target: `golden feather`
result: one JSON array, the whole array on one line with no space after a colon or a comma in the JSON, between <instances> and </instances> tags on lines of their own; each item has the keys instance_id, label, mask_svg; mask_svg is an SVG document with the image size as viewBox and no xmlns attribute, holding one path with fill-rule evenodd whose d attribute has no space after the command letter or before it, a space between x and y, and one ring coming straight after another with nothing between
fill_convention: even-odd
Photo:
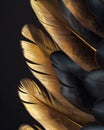
<instances>
[{"instance_id":1,"label":"golden feather","mask_svg":"<svg viewBox=\"0 0 104 130\"><path fill-rule=\"evenodd\" d=\"M39 47L42 48L43 51L47 51L48 54L50 54L55 51L60 50L60 49L54 41L49 37L40 29L31 24L27 24L29 25L25 25L22 29L22 35L31 41L38 44Z\"/></svg>"},{"instance_id":2,"label":"golden feather","mask_svg":"<svg viewBox=\"0 0 104 130\"><path fill-rule=\"evenodd\" d=\"M44 55L46 54L35 44L26 42L27 41L22 41L22 45L24 56L27 59L31 61L29 63L27 60L27 63L30 69L33 74L45 87L48 91L52 93L52 94L59 103L60 105L57 107L55 108L57 109L66 115L70 118L77 122L79 122L81 124L85 124L83 123L89 122L94 120L93 116L84 112L81 111L75 107L70 103L61 95L60 90L60 84L52 67L51 62L48 55ZM47 101L47 105L49 105L48 103ZM35 62L35 63L32 62L36 61Z\"/></svg>"},{"instance_id":3,"label":"golden feather","mask_svg":"<svg viewBox=\"0 0 104 130\"><path fill-rule=\"evenodd\" d=\"M60 50L64 52L75 62L82 68L87 71L99 68L99 65L96 60L96 49L86 41L77 33L72 29L62 9L60 8L58 0L30 0L30 4L38 19L43 26L46 30L48 32L49 36L45 34L42 30L30 24L26 25L22 28L22 35L29 40L27 41L21 41L21 44L23 51L24 56L27 64L34 77L35 77L39 80L38 84L35 80L26 78L21 80L18 91L19 96L26 109L34 119L35 119L47 130L61 130L59 129L68 130L80 130L84 124L95 121L95 119L93 115L82 111L73 105L65 99L62 95L60 91L60 83L54 70L51 64L50 55L53 52ZM82 9L86 8L85 1L79 4L77 0L74 1L70 0L62 0L63 4L69 9L74 16L83 26L92 31L98 35L104 38L104 32L100 30L96 31L96 25L99 26L99 25L92 16L87 10L80 15ZM33 130L32 126L26 125L22 125L18 130L23 130L27 129L29 130ZM33 126L40 130L42 129L35 125Z\"/></svg>"},{"instance_id":4,"label":"golden feather","mask_svg":"<svg viewBox=\"0 0 104 130\"><path fill-rule=\"evenodd\" d=\"M42 0L38 1L30 0L31 4L32 7L37 16L41 23L43 25L50 35L62 50L74 61L84 69L88 71L98 68L99 66L96 60L96 49L91 46L89 45L91 44L85 44L84 40L82 41L78 34L76 38L76 35L66 27L65 28L65 23L63 26L63 23L59 20L57 18L56 14L51 13L52 12L51 8L49 11L49 7L45 5L46 5L47 0L41 1ZM52 0L51 2L47 2L49 3L48 5L51 4ZM52 6L51 7L52 9Z\"/></svg>"},{"instance_id":5,"label":"golden feather","mask_svg":"<svg viewBox=\"0 0 104 130\"><path fill-rule=\"evenodd\" d=\"M80 130L81 126L68 118L66 116L55 109L51 107L48 105L43 101L41 100L46 100L46 103L47 101L49 105L49 102L47 100L48 100L50 96L50 94L46 96L44 92L43 93L42 89L38 89L37 87L38 87L36 83L33 81L29 79L23 79L22 81L21 79L20 87L18 92L23 104L24 104L25 107L28 111L32 117L41 123L46 130L61 130L59 129L68 130ZM52 99L51 97L50 102L53 105L51 98ZM57 105L59 104L54 104Z\"/></svg>"}]
</instances>

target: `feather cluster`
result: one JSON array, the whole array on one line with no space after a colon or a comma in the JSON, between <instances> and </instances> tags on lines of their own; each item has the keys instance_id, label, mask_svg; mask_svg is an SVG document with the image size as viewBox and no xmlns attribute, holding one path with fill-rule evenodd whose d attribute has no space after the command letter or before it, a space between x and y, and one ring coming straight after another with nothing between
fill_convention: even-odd
<instances>
[{"instance_id":1,"label":"feather cluster","mask_svg":"<svg viewBox=\"0 0 104 130\"><path fill-rule=\"evenodd\" d=\"M20 98L26 109L32 117L38 121L46 130L79 130L88 123L94 122L98 119L96 119L92 110L93 105L96 99L96 94L91 93L89 81L92 77L89 78L89 74L93 71L99 70L101 66L97 56L99 53L97 49L98 47L98 42L102 41L104 37L104 30L102 30L100 24L96 21L94 16L90 12L87 7L86 2L88 1L68 0L30 0L31 6L39 21L42 25L49 35L46 34L42 29L38 28L33 25L29 24L24 26L22 30L22 34L28 41L21 40L21 46L23 50L24 57L29 69L32 73L35 79L31 79L27 77L23 79L21 79L18 90L18 94ZM41 130L41 128L33 123L34 129L28 125L24 125L20 126L19 130L30 130L35 129ZM40 82L36 82L35 78ZM99 27L99 30L95 29ZM102 96L104 92L103 90Z\"/></svg>"}]
</instances>

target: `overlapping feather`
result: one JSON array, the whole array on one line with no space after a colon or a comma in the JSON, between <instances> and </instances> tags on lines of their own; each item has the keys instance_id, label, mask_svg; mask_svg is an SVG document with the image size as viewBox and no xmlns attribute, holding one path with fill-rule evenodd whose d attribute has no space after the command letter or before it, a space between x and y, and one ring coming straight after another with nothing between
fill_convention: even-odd
<instances>
[{"instance_id":1,"label":"overlapping feather","mask_svg":"<svg viewBox=\"0 0 104 130\"><path fill-rule=\"evenodd\" d=\"M88 71L99 67L98 63L96 61L96 49L94 48L83 39L77 34L66 24L66 26L65 27L65 23L67 23L62 20L61 19L62 18L63 18L63 15L62 15L61 14L59 9L56 8L58 8L57 4L57 0L52 1L42 0L44 1L40 0L38 1L30 0L31 4L32 7L37 16L41 23L43 25L50 35L58 45L68 56L72 58L72 60L76 62L78 64L84 69ZM54 7L51 5L55 5L55 11L51 8ZM59 19L59 14L62 16L60 20ZM58 11L57 13L55 12Z\"/></svg>"},{"instance_id":2,"label":"overlapping feather","mask_svg":"<svg viewBox=\"0 0 104 130\"><path fill-rule=\"evenodd\" d=\"M85 78L88 73L89 72L85 71L81 68L74 62L64 53L61 51L56 51L51 54L51 58L53 67L55 70L57 74L59 80L61 84L61 94L70 102L82 110L86 112L86 111L91 113L91 111L94 100L91 96L86 90L85 88L84 81Z\"/></svg>"},{"instance_id":3,"label":"overlapping feather","mask_svg":"<svg viewBox=\"0 0 104 130\"><path fill-rule=\"evenodd\" d=\"M51 92L50 94L49 91L47 96L41 88L40 90L38 85L37 87L37 84L33 81L29 79L24 79L22 80L21 81L19 91L19 95L22 101L25 106L25 107L28 111L32 117L41 123L46 130L57 130L61 129L65 130L69 129L70 130L80 130L81 126L69 119L63 114L56 110L51 107L50 107L49 103L54 106L53 103L55 103L55 99L54 101L52 98ZM54 104L57 105L59 104ZM47 122L48 120L48 124Z\"/></svg>"},{"instance_id":4,"label":"overlapping feather","mask_svg":"<svg viewBox=\"0 0 104 130\"><path fill-rule=\"evenodd\" d=\"M80 23L86 28L92 31L98 35L104 38L104 29L103 31L102 27L97 21L88 9L87 4L87 0L83 0L85 1L81 0L79 3L79 0L62 0L65 5L71 12Z\"/></svg>"},{"instance_id":5,"label":"overlapping feather","mask_svg":"<svg viewBox=\"0 0 104 130\"><path fill-rule=\"evenodd\" d=\"M31 41L38 44L38 45L42 50L48 52L46 53L50 54L55 51L60 50L60 49L55 42L44 33L43 32L42 30L38 28L31 24L29 24L25 25L22 29L22 35Z\"/></svg>"},{"instance_id":6,"label":"overlapping feather","mask_svg":"<svg viewBox=\"0 0 104 130\"><path fill-rule=\"evenodd\" d=\"M93 117L90 115L83 112L82 112L76 108L68 102L61 96L60 91L60 84L52 67L51 62L48 56L43 53L39 47L35 44L31 43L28 43L25 41L20 42L22 43L22 47L24 50L24 54L25 58L30 60L32 62L28 62L27 60L27 63L34 76L38 78L40 82L44 85L47 90L49 90L59 103L60 104L59 107L55 107L59 110L69 116L69 117L74 119L76 121L81 122L85 121L84 122L88 121L87 122L90 120L93 120ZM84 120L82 120L82 117L86 119ZM34 60L35 62L33 65ZM75 111L72 110L75 109Z\"/></svg>"},{"instance_id":7,"label":"overlapping feather","mask_svg":"<svg viewBox=\"0 0 104 130\"><path fill-rule=\"evenodd\" d=\"M75 33L77 33L84 39L85 39L86 42L91 44L89 45L93 47L94 47L96 50L99 45L99 43L103 38L93 32L87 28L83 26L82 25L75 17L72 13L65 5L62 0L61 2L60 0L59 5L62 11L62 13L65 17L65 18L73 30L77 32Z\"/></svg>"},{"instance_id":8,"label":"overlapping feather","mask_svg":"<svg viewBox=\"0 0 104 130\"><path fill-rule=\"evenodd\" d=\"M25 107L32 117L34 118L42 124L46 130L57 130L61 129L65 130L69 129L70 130L79 130L82 125L95 120L93 115L83 112L74 106L63 97L60 92L60 83L57 78L56 74L52 67L50 59L50 54L55 51L60 50L64 51L73 61L85 70L89 71L98 68L99 66L96 60L96 50L91 44L87 42L72 29L70 25L67 21L63 12L64 11L60 9L58 0L40 0L36 1L34 0L30 0L31 5L39 20L49 34L50 34L51 38L45 35L41 30L37 28L32 25L25 25L22 31L23 36L30 40L28 41L21 41L22 46L25 59L27 64L29 68L33 74L41 83L44 88L43 90L35 81L28 79L22 79L19 88L19 96ZM83 20L86 16L86 10L84 14L83 12L82 18L77 12L76 14L76 9L67 5L68 0L64 0L63 2L70 11L81 24L88 29L91 27L90 30L97 34L103 37L103 32L99 31L96 33L95 24L99 27L98 23L94 23L94 19L89 19L89 18L93 16L88 15L88 21L85 25ZM30 130L33 128L24 125L20 127L20 130L27 128ZM77 9L83 5L79 5L76 1ZM69 0L70 4L75 5L75 3ZM90 26L86 25L91 22ZM55 11L53 8L54 5ZM81 4L85 4L84 2ZM36 128L39 129L41 128Z\"/></svg>"}]
</instances>

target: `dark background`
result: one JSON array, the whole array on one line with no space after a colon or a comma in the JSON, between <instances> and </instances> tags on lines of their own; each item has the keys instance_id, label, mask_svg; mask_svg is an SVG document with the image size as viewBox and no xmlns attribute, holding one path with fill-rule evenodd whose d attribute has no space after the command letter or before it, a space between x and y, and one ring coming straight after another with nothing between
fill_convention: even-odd
<instances>
[{"instance_id":1,"label":"dark background","mask_svg":"<svg viewBox=\"0 0 104 130\"><path fill-rule=\"evenodd\" d=\"M20 44L20 40L24 37L21 36L21 30L24 25L30 23L37 25L35 26L40 26L37 19L34 14L32 9L29 3L29 1L23 0L12 0L10 1L5 1L2 6L3 6L2 14L3 18L1 26L1 31L3 35L1 37L2 41L1 42L0 53L1 51L0 58L1 60L0 65L1 63L0 72L1 75L0 96L1 103L0 108L1 108L0 113L1 111L0 118L1 118L0 125L0 129L3 130L17 130L20 125L24 123L30 123L30 124L34 122L33 118L26 112L18 97L17 90L18 84L20 80L22 77L26 77L29 73L24 61Z\"/></svg>"}]
</instances>

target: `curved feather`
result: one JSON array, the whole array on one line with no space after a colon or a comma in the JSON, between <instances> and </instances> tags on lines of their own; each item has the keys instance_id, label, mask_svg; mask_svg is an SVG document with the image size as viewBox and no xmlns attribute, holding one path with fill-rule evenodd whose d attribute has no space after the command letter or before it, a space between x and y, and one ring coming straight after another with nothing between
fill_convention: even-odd
<instances>
[{"instance_id":1,"label":"curved feather","mask_svg":"<svg viewBox=\"0 0 104 130\"><path fill-rule=\"evenodd\" d=\"M63 0L39 0L42 4L45 8L46 7L49 12L54 15L57 20L61 22L61 25L62 23L65 28L66 28L72 33L80 39L85 44L91 48L95 51L96 51L96 49L99 45L98 46L98 42L100 42L103 38L95 33L89 29L85 28L87 27L82 26L80 22L78 22L78 21L74 16L72 12L68 9L67 8L64 3ZM98 23L100 27L100 30L101 28L103 32L103 30L101 24ZM97 21L96 19L94 22ZM54 7L55 9L52 8ZM98 29L97 27L97 29L96 32Z\"/></svg>"},{"instance_id":2,"label":"curved feather","mask_svg":"<svg viewBox=\"0 0 104 130\"><path fill-rule=\"evenodd\" d=\"M36 44L24 41L21 41L21 43L23 50L24 55L27 60L28 58L27 63L30 69L33 73L42 83L48 90L49 88L51 92L51 89L54 89L48 86L54 86L55 88L54 92L57 93L58 89L59 91L59 86L60 86L57 80L57 78L52 68L52 66L48 55L46 54L48 53L42 52L42 51ZM54 82L54 83L52 82L53 80Z\"/></svg>"},{"instance_id":3,"label":"curved feather","mask_svg":"<svg viewBox=\"0 0 104 130\"><path fill-rule=\"evenodd\" d=\"M25 25L22 29L22 35L31 41L38 44L39 47L42 48L43 52L44 50L47 51L48 54L50 54L55 51L60 50L56 43L49 37L40 29L31 24L29 24Z\"/></svg>"},{"instance_id":4,"label":"curved feather","mask_svg":"<svg viewBox=\"0 0 104 130\"><path fill-rule=\"evenodd\" d=\"M104 29L103 31L102 27L97 21L88 9L87 4L87 0L83 0L85 1L81 0L79 3L79 0L73 0L75 1L71 0L62 0L65 5L71 12L80 23L86 28L92 31L98 35L104 38Z\"/></svg>"},{"instance_id":5,"label":"curved feather","mask_svg":"<svg viewBox=\"0 0 104 130\"><path fill-rule=\"evenodd\" d=\"M83 38L89 43L90 43L90 45L97 49L97 48L99 45L99 43L103 38L96 34L90 30L86 28L83 26L82 25L73 15L71 11L67 8L63 2L63 1L60 0L59 5L60 6L63 13L66 17L66 19L74 31L75 31Z\"/></svg>"},{"instance_id":6,"label":"curved feather","mask_svg":"<svg viewBox=\"0 0 104 130\"><path fill-rule=\"evenodd\" d=\"M95 49L96 47L93 45L96 44L97 45L97 43L92 44L90 43L84 39L85 37L82 37L80 36L81 34L80 33L78 34L76 31L78 30L78 27L76 29L75 28L77 26L73 25L74 23L69 22L70 21L73 20L74 17L72 15L70 15L71 17L70 20L68 19L69 16L65 12L66 10L65 4L62 2L62 0L59 1L59 0L39 0L38 3L39 4L39 2L44 6L44 8L46 8L47 11L45 11L45 9L42 10L42 7L39 5L39 8L36 7L36 6L33 5L33 2L31 2L32 0L30 0L31 4L32 5L33 9L36 14L36 15L38 14L37 12L39 11L39 12L44 14L44 11L47 12L45 16L45 18L43 14L42 17L41 17L41 15L37 16L38 17L38 20L41 17L40 21L42 25L44 22L49 25L48 22L49 19L47 19L48 18L48 13L50 13L50 15L51 17L49 17L49 18L52 18L52 16L51 15L53 15L54 18L53 19L56 19L57 22L55 23L60 22L62 25L63 26L68 29L67 30L69 30L69 32L70 32L79 38L80 40L83 41L83 43L90 47L91 48L95 51L97 50ZM100 37L96 35L94 35L94 33L93 34L91 33L92 37L90 36L90 39L92 39L91 41L93 40L93 38L91 38L95 36L95 37L97 37L97 39L96 38L94 38L95 39L99 41L100 40ZM80 27L83 31L85 31L87 34L86 35L89 35L90 31L89 32L85 31L85 29L83 29L83 27L81 27L80 22L79 22L78 26L80 26ZM56 25L54 24L54 21L52 21L50 25L52 24L53 25L53 24ZM44 17L43 19L44 19L43 23L42 22L41 20L42 20L42 17ZM75 19L75 21L74 21L76 23L77 22L78 23L78 21ZM45 21L47 21L47 23ZM46 30L48 29L46 28ZM82 34L83 32L81 32ZM74 27L74 30L73 27ZM53 7L55 7L53 8ZM38 10L38 9L40 9ZM52 23L53 22L53 24ZM78 32L80 32L78 31ZM64 7L65 7L65 8ZM48 12L47 11L48 11ZM68 11L69 12L69 11ZM70 13L71 14L71 13ZM73 18L72 17L73 17ZM49 21L50 22L50 21ZM43 25L44 26L44 25ZM75 26L75 27L74 27ZM80 30L81 31L81 30ZM80 35L79 34L80 34ZM94 36L93 35L94 35ZM97 41L96 42L97 42Z\"/></svg>"},{"instance_id":7,"label":"curved feather","mask_svg":"<svg viewBox=\"0 0 104 130\"><path fill-rule=\"evenodd\" d=\"M46 0L42 1L41 0L39 1L30 0L31 4L32 7L37 16L41 23L45 28L54 40L58 45L68 56L72 58L72 60L76 62L78 64L83 68L88 71L92 70L93 69L97 68L100 66L97 63L95 56L96 54L96 50L90 46L87 45L77 37L67 28L54 16L56 14L53 14L47 9L48 5L46 8L47 3L51 4L52 0L50 3ZM51 7L52 9L52 6Z\"/></svg>"},{"instance_id":8,"label":"curved feather","mask_svg":"<svg viewBox=\"0 0 104 130\"><path fill-rule=\"evenodd\" d=\"M59 129L68 130L80 130L81 126L69 119L64 115L58 111L54 109L49 106L44 102L45 101L47 102L51 94L49 93L47 94L50 94L46 96L44 92L43 93L42 89L39 89L39 88L35 82L29 79L22 79L20 85L19 89L18 93L19 91L19 96L21 100L25 107L32 117L38 121L40 123L41 123L46 130L61 130ZM51 101L53 100L50 100L50 103L53 105ZM57 105L59 104L54 104ZM45 100L43 101L41 100ZM48 120L48 124L47 122Z\"/></svg>"},{"instance_id":9,"label":"curved feather","mask_svg":"<svg viewBox=\"0 0 104 130\"><path fill-rule=\"evenodd\" d=\"M91 111L94 101L90 94L88 93L86 88L84 84L84 80L86 76L89 73L85 71L81 68L75 63L64 53L60 51L55 51L57 52L53 52L51 55L52 64L57 74L59 80L61 84L61 94L70 102L82 110L86 112L86 111L89 112Z\"/></svg>"},{"instance_id":10,"label":"curved feather","mask_svg":"<svg viewBox=\"0 0 104 130\"><path fill-rule=\"evenodd\" d=\"M93 116L84 112L81 111L75 107L64 98L60 93L60 84L56 76L56 74L52 67L51 62L51 61L48 55L47 55L43 52L42 51L36 44L25 42L27 41L22 41L22 47L24 51L23 50L24 56L24 57L30 61L29 63L27 60L27 63L31 71L36 78L37 76L37 78L45 87L48 91L50 91L55 98L60 104L60 107L56 108L58 109L63 113L69 117L70 118L76 121L81 123L81 124L92 121L94 120ZM35 60L35 64L34 62Z\"/></svg>"},{"instance_id":11,"label":"curved feather","mask_svg":"<svg viewBox=\"0 0 104 130\"><path fill-rule=\"evenodd\" d=\"M98 41L99 43L102 38L94 33L88 29L83 27L78 21L67 8L63 2L62 0L58 1L59 0L40 0L40 1L54 16L61 22L62 22L63 25L78 37L84 42L88 45L93 48L96 48L98 45ZM55 10L53 8L54 6ZM81 36L81 37L79 36L80 34Z\"/></svg>"}]
</instances>

